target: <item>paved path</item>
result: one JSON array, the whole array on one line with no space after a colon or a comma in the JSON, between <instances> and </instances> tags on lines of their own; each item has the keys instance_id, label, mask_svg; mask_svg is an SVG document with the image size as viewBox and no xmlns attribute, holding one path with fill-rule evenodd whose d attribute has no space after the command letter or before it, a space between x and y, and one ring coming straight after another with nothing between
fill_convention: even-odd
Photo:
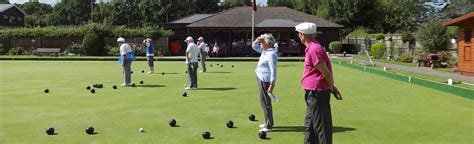
<instances>
[{"instance_id":1,"label":"paved path","mask_svg":"<svg viewBox=\"0 0 474 144\"><path fill-rule=\"evenodd\" d=\"M424 74L441 77L443 77L447 79L450 78L456 81L461 81L474 84L474 77L464 76L462 75L445 72L436 71L431 69L427 67L416 67L406 66L394 64L385 63L381 62L373 61L376 66L381 66L393 69L398 69L402 70L407 71ZM342 58L356 62L360 62L368 65L370 64L369 60L359 59L354 59L350 57L340 57Z\"/></svg>"}]
</instances>

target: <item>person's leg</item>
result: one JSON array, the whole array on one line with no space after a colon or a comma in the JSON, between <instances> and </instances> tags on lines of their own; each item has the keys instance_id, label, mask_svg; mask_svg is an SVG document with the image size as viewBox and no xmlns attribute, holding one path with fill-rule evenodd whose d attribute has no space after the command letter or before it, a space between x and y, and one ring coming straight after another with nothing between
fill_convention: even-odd
<instances>
[{"instance_id":1,"label":"person's leg","mask_svg":"<svg viewBox=\"0 0 474 144\"><path fill-rule=\"evenodd\" d=\"M206 66L205 61L206 63L207 53L205 52L201 52L201 62L202 68L203 70L201 71L206 72Z\"/></svg>"},{"instance_id":2,"label":"person's leg","mask_svg":"<svg viewBox=\"0 0 474 144\"><path fill-rule=\"evenodd\" d=\"M131 60L124 60L125 64L125 82L127 85L131 84Z\"/></svg>"},{"instance_id":3,"label":"person's leg","mask_svg":"<svg viewBox=\"0 0 474 144\"><path fill-rule=\"evenodd\" d=\"M193 84L193 88L197 88L198 86L197 82L198 80L197 76L198 62L194 62L193 65L192 72L193 70L193 78L192 76L193 79L192 80Z\"/></svg>"},{"instance_id":4,"label":"person's leg","mask_svg":"<svg viewBox=\"0 0 474 144\"><path fill-rule=\"evenodd\" d=\"M152 56L147 56L147 59L149 67L149 73L153 73L154 71L154 57Z\"/></svg>"},{"instance_id":5,"label":"person's leg","mask_svg":"<svg viewBox=\"0 0 474 144\"><path fill-rule=\"evenodd\" d=\"M316 99L314 95L314 91L306 90L305 91L305 100L307 108L306 112L305 121L305 132L304 143L307 144L312 144L317 143L316 138L316 132L314 128L314 123L315 115L314 115L316 104Z\"/></svg>"},{"instance_id":6,"label":"person's leg","mask_svg":"<svg viewBox=\"0 0 474 144\"><path fill-rule=\"evenodd\" d=\"M329 91L324 91L320 92L316 92L316 101L315 120L314 127L317 133L317 138L320 144L331 144L332 142L332 120L331 116L330 103L329 104L330 99L330 95Z\"/></svg>"},{"instance_id":7,"label":"person's leg","mask_svg":"<svg viewBox=\"0 0 474 144\"><path fill-rule=\"evenodd\" d=\"M187 65L187 69L188 79L188 86L189 88L192 87L192 73L191 75L192 72L191 65L190 61Z\"/></svg>"},{"instance_id":8,"label":"person's leg","mask_svg":"<svg viewBox=\"0 0 474 144\"><path fill-rule=\"evenodd\" d=\"M267 92L269 84L268 82L263 82L257 78L258 82L260 98L260 102L264 115L265 120L264 123L264 128L271 129L272 129L274 124L273 120L273 116L272 109L271 100L268 95Z\"/></svg>"}]
</instances>

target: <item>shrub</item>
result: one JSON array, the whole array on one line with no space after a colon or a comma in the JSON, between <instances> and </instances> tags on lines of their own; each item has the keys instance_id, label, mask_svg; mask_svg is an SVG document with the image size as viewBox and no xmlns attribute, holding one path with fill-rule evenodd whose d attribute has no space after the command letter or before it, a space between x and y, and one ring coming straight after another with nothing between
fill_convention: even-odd
<instances>
[{"instance_id":1,"label":"shrub","mask_svg":"<svg viewBox=\"0 0 474 144\"><path fill-rule=\"evenodd\" d=\"M371 46L371 55L375 57L374 58L378 59L382 58L386 51L386 47L385 43L376 43L372 45Z\"/></svg>"},{"instance_id":2,"label":"shrub","mask_svg":"<svg viewBox=\"0 0 474 144\"><path fill-rule=\"evenodd\" d=\"M74 44L70 45L67 47L66 48L65 52L67 53L71 53L80 55L84 55L85 53L85 51L83 47L80 43L72 43Z\"/></svg>"},{"instance_id":3,"label":"shrub","mask_svg":"<svg viewBox=\"0 0 474 144\"><path fill-rule=\"evenodd\" d=\"M3 44L1 42L0 44L0 54L4 54L6 51L6 49L5 49Z\"/></svg>"},{"instance_id":4,"label":"shrub","mask_svg":"<svg viewBox=\"0 0 474 144\"><path fill-rule=\"evenodd\" d=\"M381 33L377 33L379 34L375 34L375 39L378 40L383 40L385 38L383 34Z\"/></svg>"},{"instance_id":5,"label":"shrub","mask_svg":"<svg viewBox=\"0 0 474 144\"><path fill-rule=\"evenodd\" d=\"M23 53L23 51L21 47L13 47L15 48L11 48L8 52L9 55L22 55Z\"/></svg>"},{"instance_id":6,"label":"shrub","mask_svg":"<svg viewBox=\"0 0 474 144\"><path fill-rule=\"evenodd\" d=\"M349 33L349 36L354 37L366 37L370 34L368 34L368 30L362 27L357 27L359 28L356 28L353 32Z\"/></svg>"},{"instance_id":7,"label":"shrub","mask_svg":"<svg viewBox=\"0 0 474 144\"><path fill-rule=\"evenodd\" d=\"M413 59L413 56L409 53L405 53L401 55L399 61L401 62L408 63L412 63Z\"/></svg>"},{"instance_id":8,"label":"shrub","mask_svg":"<svg viewBox=\"0 0 474 144\"><path fill-rule=\"evenodd\" d=\"M329 48L332 52L337 53L341 51L342 47L342 43L339 41L334 41L329 44Z\"/></svg>"},{"instance_id":9,"label":"shrub","mask_svg":"<svg viewBox=\"0 0 474 144\"><path fill-rule=\"evenodd\" d=\"M109 45L106 46L107 54L107 55L112 56L119 56L119 50L117 46Z\"/></svg>"},{"instance_id":10,"label":"shrub","mask_svg":"<svg viewBox=\"0 0 474 144\"><path fill-rule=\"evenodd\" d=\"M424 51L427 52L432 53L436 53L440 51L446 51L448 47L447 48L448 41L447 30L442 24L440 20L432 20L423 25L418 31L417 36Z\"/></svg>"},{"instance_id":11,"label":"shrub","mask_svg":"<svg viewBox=\"0 0 474 144\"><path fill-rule=\"evenodd\" d=\"M103 38L99 34L93 33L87 33L83 38L83 43L82 47L84 48L85 52L86 55L90 55L97 56L103 55L105 53L104 44L105 46Z\"/></svg>"},{"instance_id":12,"label":"shrub","mask_svg":"<svg viewBox=\"0 0 474 144\"><path fill-rule=\"evenodd\" d=\"M448 66L449 65L450 66L457 65L457 59L453 57L451 53L448 51L442 51L438 53L438 56L443 59L441 59L442 62L446 62Z\"/></svg>"}]
</instances>

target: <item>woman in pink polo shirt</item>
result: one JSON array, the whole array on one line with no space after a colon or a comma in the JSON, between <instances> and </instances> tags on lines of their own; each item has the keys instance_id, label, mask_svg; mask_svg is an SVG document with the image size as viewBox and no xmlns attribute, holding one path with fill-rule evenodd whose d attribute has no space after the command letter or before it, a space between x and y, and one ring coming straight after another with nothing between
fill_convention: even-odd
<instances>
[{"instance_id":1,"label":"woman in pink polo shirt","mask_svg":"<svg viewBox=\"0 0 474 144\"><path fill-rule=\"evenodd\" d=\"M314 38L317 30L316 24L312 23L301 23L295 27L302 44L306 45L305 53L304 72L301 81L302 88L305 90L305 97L307 108L305 120L305 128L306 126L304 142L307 144L311 144L315 143L320 144L332 144L332 124L330 104L330 93L333 93L337 100L342 100L342 96L334 85L332 72L332 68L329 57L327 55L324 47L320 45L318 41Z\"/></svg>"}]
</instances>

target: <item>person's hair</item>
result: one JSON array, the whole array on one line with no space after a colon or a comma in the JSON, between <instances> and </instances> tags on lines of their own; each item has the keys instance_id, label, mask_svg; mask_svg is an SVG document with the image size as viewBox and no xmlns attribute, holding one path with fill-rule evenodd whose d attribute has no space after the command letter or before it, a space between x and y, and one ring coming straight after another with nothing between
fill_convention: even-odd
<instances>
[{"instance_id":1,"label":"person's hair","mask_svg":"<svg viewBox=\"0 0 474 144\"><path fill-rule=\"evenodd\" d=\"M262 39L263 37L264 42L268 45L272 47L274 45L275 41L275 40L272 34L268 33L264 33L266 34L262 34L261 37Z\"/></svg>"}]
</instances>

